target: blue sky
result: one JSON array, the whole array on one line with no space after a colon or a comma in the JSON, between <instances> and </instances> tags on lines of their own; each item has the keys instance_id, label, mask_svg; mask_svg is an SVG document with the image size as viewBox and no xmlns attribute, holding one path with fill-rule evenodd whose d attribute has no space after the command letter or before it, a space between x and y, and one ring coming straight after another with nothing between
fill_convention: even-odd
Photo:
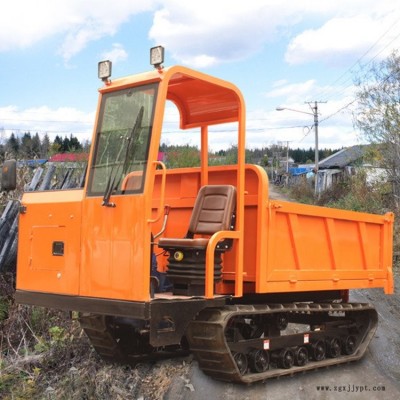
<instances>
[{"instance_id":1,"label":"blue sky","mask_svg":"<svg viewBox=\"0 0 400 400\"><path fill-rule=\"evenodd\" d=\"M353 128L353 112L356 108L353 81L361 69L381 60L400 47L400 4L398 0L296 0L205 0L198 2L183 0L44 0L4 0L0 17L0 136L4 141L11 132L22 133L28 131L52 137L72 134L83 140L91 138L97 99L97 89L100 85L97 75L97 62L107 58L113 60L113 78L149 70L149 47L160 44L166 48L165 66L182 64L233 82L242 90L247 105L247 147L254 148L289 141L291 147L314 147L313 115L286 110L279 112L274 109L279 106L306 112L311 111L306 102L318 100L320 114L319 147L337 148L360 143L359 133ZM196 135L176 134L176 114L172 108L168 112L165 139L167 143L197 144ZM231 126L213 135L212 150L229 147L236 139Z\"/></svg>"}]
</instances>

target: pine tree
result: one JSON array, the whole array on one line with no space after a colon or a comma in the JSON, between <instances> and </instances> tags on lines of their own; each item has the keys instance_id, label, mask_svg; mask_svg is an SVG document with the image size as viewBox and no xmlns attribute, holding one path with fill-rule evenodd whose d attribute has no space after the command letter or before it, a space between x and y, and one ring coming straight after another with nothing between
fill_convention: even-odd
<instances>
[{"instance_id":1,"label":"pine tree","mask_svg":"<svg viewBox=\"0 0 400 400\"><path fill-rule=\"evenodd\" d=\"M8 154L12 157L17 158L20 146L20 143L18 138L16 137L14 133L12 133L6 143L5 148L6 153L10 153Z\"/></svg>"}]
</instances>

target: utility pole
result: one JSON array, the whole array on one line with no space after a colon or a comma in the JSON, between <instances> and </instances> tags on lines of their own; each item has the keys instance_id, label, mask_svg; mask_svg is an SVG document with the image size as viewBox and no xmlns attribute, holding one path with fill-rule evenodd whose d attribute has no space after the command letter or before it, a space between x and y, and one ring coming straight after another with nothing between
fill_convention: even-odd
<instances>
[{"instance_id":1,"label":"utility pole","mask_svg":"<svg viewBox=\"0 0 400 400\"><path fill-rule=\"evenodd\" d=\"M318 103L326 103L326 101L324 102L319 101L316 101L312 102L306 102L310 107L312 111L312 113L314 117L314 121L315 141L315 169L314 167L315 173L315 195L317 195L318 189L317 191L318 185L318 181L319 159L319 149L318 140L319 142L318 133L318 127L319 123L318 116ZM314 103L313 107L311 104Z\"/></svg>"},{"instance_id":2,"label":"utility pole","mask_svg":"<svg viewBox=\"0 0 400 400\"><path fill-rule=\"evenodd\" d=\"M282 143L286 143L286 173L290 172L289 171L289 145L290 141L286 141L288 140L284 141L278 142L278 144Z\"/></svg>"},{"instance_id":3,"label":"utility pole","mask_svg":"<svg viewBox=\"0 0 400 400\"><path fill-rule=\"evenodd\" d=\"M318 104L321 103L326 103L326 100L325 102L319 101L316 101L312 102L306 102L310 107L312 111L313 112L307 112L290 108L280 106L275 108L278 111L289 110L291 111L298 112L306 114L313 115L314 119L315 142L315 166L314 170L315 174L315 195L317 195L318 180L319 160L318 135L318 123L319 125L318 116ZM313 106L310 105L313 103Z\"/></svg>"}]
</instances>

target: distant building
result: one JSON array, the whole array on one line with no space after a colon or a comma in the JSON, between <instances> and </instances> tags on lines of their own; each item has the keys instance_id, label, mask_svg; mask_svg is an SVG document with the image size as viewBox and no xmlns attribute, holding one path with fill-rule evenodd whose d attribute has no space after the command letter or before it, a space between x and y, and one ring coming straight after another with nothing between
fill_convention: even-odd
<instances>
[{"instance_id":1,"label":"distant building","mask_svg":"<svg viewBox=\"0 0 400 400\"><path fill-rule=\"evenodd\" d=\"M384 169L375 166L371 163L367 162L369 149L370 149L369 145L356 145L351 147L345 148L320 161L318 165L318 176L317 191L320 192L325 190L337 182L343 179L344 176L348 176L355 175L357 171L362 168L367 174L367 181L371 183L377 180L385 179L386 174Z\"/></svg>"},{"instance_id":2,"label":"distant building","mask_svg":"<svg viewBox=\"0 0 400 400\"><path fill-rule=\"evenodd\" d=\"M88 159L88 154L86 153L59 153L50 157L48 161L51 162L78 162L87 161Z\"/></svg>"}]
</instances>

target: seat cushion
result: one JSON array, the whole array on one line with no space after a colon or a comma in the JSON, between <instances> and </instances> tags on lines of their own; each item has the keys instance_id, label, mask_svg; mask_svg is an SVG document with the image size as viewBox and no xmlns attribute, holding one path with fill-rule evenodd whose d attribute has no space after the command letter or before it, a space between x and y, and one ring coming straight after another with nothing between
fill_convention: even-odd
<instances>
[{"instance_id":1,"label":"seat cushion","mask_svg":"<svg viewBox=\"0 0 400 400\"><path fill-rule=\"evenodd\" d=\"M158 246L165 249L174 248L172 249L179 248L197 248L202 249L206 248L209 241L209 238L195 238L191 239L185 238L161 238L158 243Z\"/></svg>"}]
</instances>

